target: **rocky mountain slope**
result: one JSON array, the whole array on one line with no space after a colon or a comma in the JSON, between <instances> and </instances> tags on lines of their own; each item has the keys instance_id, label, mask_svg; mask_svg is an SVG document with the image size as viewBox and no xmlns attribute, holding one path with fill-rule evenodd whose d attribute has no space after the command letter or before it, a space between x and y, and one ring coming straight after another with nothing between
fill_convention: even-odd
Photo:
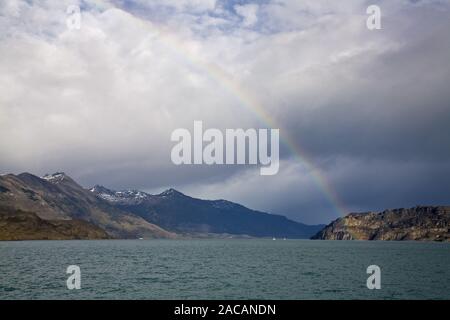
<instances>
[{"instance_id":1,"label":"rocky mountain slope","mask_svg":"<svg viewBox=\"0 0 450 320\"><path fill-rule=\"evenodd\" d=\"M8 214L10 217L22 211L36 215L40 220L36 220L34 216L21 214L21 219L29 219L30 225L41 220L53 223L57 221L62 226L60 221L81 220L88 224L65 223L64 227L68 228L73 227L81 228L86 227L86 234L95 226L105 231L110 237L119 238L173 238L177 236L157 226L132 213L121 210L113 206L108 202L96 196L79 185L64 173L59 173L45 176L41 178L28 173L24 173L17 175L11 174L0 176L0 206L2 215ZM3 217L3 221L11 221L11 219ZM28 238L25 230L22 238ZM98 233L99 238L104 238L103 234Z\"/></svg>"},{"instance_id":2,"label":"rocky mountain slope","mask_svg":"<svg viewBox=\"0 0 450 320\"><path fill-rule=\"evenodd\" d=\"M342 218L335 220L311 238L314 239L339 240L419 240L450 241L450 206L420 206L416 208L388 210L378 213L371 212L367 213L352 213Z\"/></svg>"},{"instance_id":3,"label":"rocky mountain slope","mask_svg":"<svg viewBox=\"0 0 450 320\"><path fill-rule=\"evenodd\" d=\"M34 213L26 212L18 210L6 210L0 207L0 240L61 240L84 239L109 239L110 237L104 230L85 221L76 219L68 220L43 220Z\"/></svg>"},{"instance_id":4,"label":"rocky mountain slope","mask_svg":"<svg viewBox=\"0 0 450 320\"><path fill-rule=\"evenodd\" d=\"M224 200L204 200L193 198L173 189L169 189L157 195L152 195L138 190L114 191L101 186L96 186L89 191L122 210L132 212L150 222L177 233L194 235L209 234L224 234L243 235L257 237L309 238L323 227L322 225L316 226L310 226L290 220L283 216L270 214L249 209L239 204Z\"/></svg>"}]
</instances>

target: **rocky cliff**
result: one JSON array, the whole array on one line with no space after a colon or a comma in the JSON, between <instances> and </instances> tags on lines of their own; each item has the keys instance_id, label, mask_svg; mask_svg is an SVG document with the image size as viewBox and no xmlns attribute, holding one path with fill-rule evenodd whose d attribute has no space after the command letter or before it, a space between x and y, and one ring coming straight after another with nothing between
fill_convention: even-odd
<instances>
[{"instance_id":1,"label":"rocky cliff","mask_svg":"<svg viewBox=\"0 0 450 320\"><path fill-rule=\"evenodd\" d=\"M363 213L352 213L342 218L337 219L318 232L312 239L333 240L416 240L439 241L450 241L450 206L420 206L408 209L401 209L387 210L377 213L373 212Z\"/></svg>"}]
</instances>

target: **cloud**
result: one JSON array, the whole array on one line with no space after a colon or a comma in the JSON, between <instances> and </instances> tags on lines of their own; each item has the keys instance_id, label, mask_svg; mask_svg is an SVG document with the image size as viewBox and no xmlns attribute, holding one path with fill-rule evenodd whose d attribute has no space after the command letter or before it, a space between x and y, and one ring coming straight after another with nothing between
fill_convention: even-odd
<instances>
[{"instance_id":1,"label":"cloud","mask_svg":"<svg viewBox=\"0 0 450 320\"><path fill-rule=\"evenodd\" d=\"M245 5L235 5L234 8L238 15L240 15L243 19L243 26L248 27L249 27L255 24L258 20L257 12L258 10L258 5L254 4L247 4Z\"/></svg>"},{"instance_id":2,"label":"cloud","mask_svg":"<svg viewBox=\"0 0 450 320\"><path fill-rule=\"evenodd\" d=\"M313 223L326 221L341 214L330 192L335 193L347 210L354 211L406 206L422 203L445 204L448 198L450 147L450 94L447 87L450 80L449 1L429 1L409 2L375 1L382 8L382 31L369 31L366 27L366 1L275 1L230 3L222 1L134 1L79 1L82 13L80 30L68 30L66 8L74 1L8 1L0 4L0 167L3 172L29 171L39 174L63 170L87 186L98 183L114 188L134 187L157 192L165 187L176 187L191 194L208 198L226 198L262 210L285 214L295 219ZM170 133L177 128L192 128L193 120L202 120L206 127L225 128L268 127L255 110L255 104L266 111L280 129L281 139L294 141L300 155L283 143L279 175L272 177L260 177L256 168L243 166L219 167L174 166L170 160Z\"/></svg>"}]
</instances>

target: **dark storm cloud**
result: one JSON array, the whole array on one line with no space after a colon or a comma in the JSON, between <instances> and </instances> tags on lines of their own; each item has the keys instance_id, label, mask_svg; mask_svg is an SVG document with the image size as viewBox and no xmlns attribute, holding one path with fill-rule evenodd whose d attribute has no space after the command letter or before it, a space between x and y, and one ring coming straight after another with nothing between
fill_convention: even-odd
<instances>
[{"instance_id":1,"label":"dark storm cloud","mask_svg":"<svg viewBox=\"0 0 450 320\"><path fill-rule=\"evenodd\" d=\"M421 25L402 35L397 35L397 41L407 43L396 50L376 55L354 57L342 65L328 68L327 83L334 84L331 94L327 92L330 87L324 84L321 98L326 97L326 101L321 106L304 114L298 109L298 122L291 125L292 130L297 130L296 135L300 138L307 137L304 141L311 153L321 156L344 156L370 158L385 158L409 160L448 160L450 153L450 111L448 83L450 79L450 68L446 62L450 51L450 41L445 39L450 27L450 20L444 20L445 15L440 13L440 22L430 26L425 30L415 32ZM354 70L351 78L341 77L343 70L350 70Z\"/></svg>"}]
</instances>

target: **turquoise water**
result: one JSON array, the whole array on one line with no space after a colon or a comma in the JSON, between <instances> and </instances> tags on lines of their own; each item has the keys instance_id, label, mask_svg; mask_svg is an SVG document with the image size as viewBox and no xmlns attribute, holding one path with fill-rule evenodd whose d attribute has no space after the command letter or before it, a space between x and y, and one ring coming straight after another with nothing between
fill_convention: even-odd
<instances>
[{"instance_id":1,"label":"turquoise water","mask_svg":"<svg viewBox=\"0 0 450 320\"><path fill-rule=\"evenodd\" d=\"M259 240L140 240L74 241L42 241L0 242L0 299L356 299L450 299L450 243L397 242L321 241L297 240ZM66 286L66 268L70 265L78 265L81 269L81 290L68 290ZM381 268L381 290L369 290L366 286L366 267L374 264Z\"/></svg>"}]
</instances>

